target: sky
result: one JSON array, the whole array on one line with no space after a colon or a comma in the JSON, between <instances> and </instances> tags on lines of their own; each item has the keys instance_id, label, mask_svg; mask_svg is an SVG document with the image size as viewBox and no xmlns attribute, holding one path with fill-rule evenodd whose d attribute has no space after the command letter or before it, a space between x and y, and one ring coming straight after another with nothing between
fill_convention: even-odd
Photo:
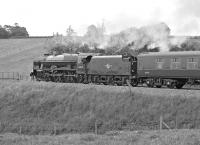
<instances>
[{"instance_id":1,"label":"sky","mask_svg":"<svg viewBox=\"0 0 200 145\"><path fill-rule=\"evenodd\" d=\"M86 31L87 27L92 24L99 25L104 22L106 29L106 33L116 33L124 29L131 27L139 27L158 23L163 22L167 24L171 30L171 35L200 35L200 0L0 0L1 5L0 12L0 25L13 25L17 22L21 26L26 27L28 32L30 36L48 36L53 34L57 32L61 34L66 35L66 29L71 25L78 35L83 35Z\"/></svg>"}]
</instances>

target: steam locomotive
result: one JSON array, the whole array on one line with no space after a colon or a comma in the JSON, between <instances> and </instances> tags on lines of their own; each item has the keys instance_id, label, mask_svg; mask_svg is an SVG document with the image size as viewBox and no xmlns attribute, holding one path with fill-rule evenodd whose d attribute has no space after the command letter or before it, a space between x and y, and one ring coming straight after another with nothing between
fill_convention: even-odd
<instances>
[{"instance_id":1,"label":"steam locomotive","mask_svg":"<svg viewBox=\"0 0 200 145\"><path fill-rule=\"evenodd\" d=\"M155 87L159 88L163 86L167 86L169 88L176 88L180 89L187 83L193 84L200 82L200 51L185 51L180 52L159 52L143 53L136 56L132 55L116 55L104 56L93 54L66 54L54 56L48 56L42 60L38 60L33 62L33 71L31 74L36 80L41 81L63 82L70 83L89 83L109 85L129 85L136 86L139 84L145 84L149 87Z\"/></svg>"}]
</instances>

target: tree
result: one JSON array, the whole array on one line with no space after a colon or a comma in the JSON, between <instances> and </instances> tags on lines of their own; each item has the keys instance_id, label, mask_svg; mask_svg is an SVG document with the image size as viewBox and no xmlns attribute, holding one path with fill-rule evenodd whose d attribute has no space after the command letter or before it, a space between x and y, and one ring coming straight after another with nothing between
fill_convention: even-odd
<instances>
[{"instance_id":1,"label":"tree","mask_svg":"<svg viewBox=\"0 0 200 145\"><path fill-rule=\"evenodd\" d=\"M92 25L88 26L86 34L84 36L85 41L89 46L90 48L94 48L94 49L98 47L102 42L103 44L104 39L104 35L105 29L104 25L103 25L99 27L94 26L96 25Z\"/></svg>"},{"instance_id":2,"label":"tree","mask_svg":"<svg viewBox=\"0 0 200 145\"><path fill-rule=\"evenodd\" d=\"M29 37L29 35L25 27L20 27L18 23L15 23L14 26L8 25L4 25L4 29L6 30L9 35L9 37L16 37L14 38L19 37L21 38L22 36L22 38L25 37Z\"/></svg>"},{"instance_id":3,"label":"tree","mask_svg":"<svg viewBox=\"0 0 200 145\"><path fill-rule=\"evenodd\" d=\"M7 32L5 28L3 28L0 24L0 36L1 40L3 38L8 38L9 37L9 33Z\"/></svg>"},{"instance_id":4,"label":"tree","mask_svg":"<svg viewBox=\"0 0 200 145\"><path fill-rule=\"evenodd\" d=\"M18 23L15 23L15 26L12 26L10 31L11 31L12 38L13 37L29 37L29 35L25 27L20 27Z\"/></svg>"},{"instance_id":5,"label":"tree","mask_svg":"<svg viewBox=\"0 0 200 145\"><path fill-rule=\"evenodd\" d=\"M90 52L90 50L88 44L84 44L82 45L76 49L76 53L83 52L81 53L86 53Z\"/></svg>"},{"instance_id":6,"label":"tree","mask_svg":"<svg viewBox=\"0 0 200 145\"><path fill-rule=\"evenodd\" d=\"M57 55L65 53L69 53L71 51L64 45L60 44L56 44L52 49L50 49L49 53L52 54L56 53L55 54Z\"/></svg>"},{"instance_id":7,"label":"tree","mask_svg":"<svg viewBox=\"0 0 200 145\"><path fill-rule=\"evenodd\" d=\"M19 24L18 23L14 23L15 28L16 27L19 27Z\"/></svg>"},{"instance_id":8,"label":"tree","mask_svg":"<svg viewBox=\"0 0 200 145\"><path fill-rule=\"evenodd\" d=\"M170 47L170 51L199 51L200 49L199 45L200 47L200 40L199 38L195 38L191 37L192 38L189 38L183 42L179 45L171 45Z\"/></svg>"},{"instance_id":9,"label":"tree","mask_svg":"<svg viewBox=\"0 0 200 145\"><path fill-rule=\"evenodd\" d=\"M67 37L72 37L76 34L74 30L73 28L72 30L71 24L67 29L66 31L67 35Z\"/></svg>"}]
</instances>

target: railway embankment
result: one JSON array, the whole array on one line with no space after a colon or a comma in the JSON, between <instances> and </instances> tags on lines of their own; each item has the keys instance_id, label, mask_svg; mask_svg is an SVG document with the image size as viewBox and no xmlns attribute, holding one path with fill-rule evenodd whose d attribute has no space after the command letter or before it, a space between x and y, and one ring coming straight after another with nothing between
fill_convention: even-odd
<instances>
[{"instance_id":1,"label":"railway embankment","mask_svg":"<svg viewBox=\"0 0 200 145\"><path fill-rule=\"evenodd\" d=\"M196 129L200 128L200 90L182 90L147 88L139 87L135 88L112 86L108 86L76 84L47 83L45 82L10 82L0 81L0 132L10 132L28 134L42 134L57 133L57 134L70 132L94 132L95 128L101 133L112 130L124 130L159 129L160 117L162 116L164 122L172 129ZM167 126L163 126L164 129Z\"/></svg>"}]
</instances>

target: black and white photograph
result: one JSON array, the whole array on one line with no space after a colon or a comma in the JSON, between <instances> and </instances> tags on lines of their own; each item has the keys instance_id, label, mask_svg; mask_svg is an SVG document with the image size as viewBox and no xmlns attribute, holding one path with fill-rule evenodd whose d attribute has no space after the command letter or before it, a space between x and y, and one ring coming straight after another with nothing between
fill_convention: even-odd
<instances>
[{"instance_id":1,"label":"black and white photograph","mask_svg":"<svg viewBox=\"0 0 200 145\"><path fill-rule=\"evenodd\" d=\"M200 145L200 0L0 0L1 7L0 12L0 145Z\"/></svg>"}]
</instances>

